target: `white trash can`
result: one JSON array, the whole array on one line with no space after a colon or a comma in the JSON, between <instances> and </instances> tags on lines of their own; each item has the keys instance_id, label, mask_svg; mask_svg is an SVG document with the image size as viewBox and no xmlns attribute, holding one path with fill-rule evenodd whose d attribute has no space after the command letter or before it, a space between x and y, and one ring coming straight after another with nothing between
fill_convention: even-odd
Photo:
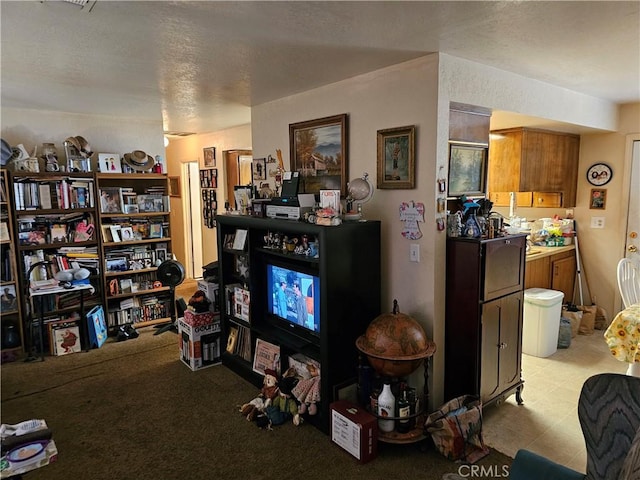
<instances>
[{"instance_id":1,"label":"white trash can","mask_svg":"<svg viewBox=\"0 0 640 480\"><path fill-rule=\"evenodd\" d=\"M538 357L548 357L557 351L558 334L562 308L563 292L540 288L531 288L524 291L523 332L522 348L524 353Z\"/></svg>"}]
</instances>

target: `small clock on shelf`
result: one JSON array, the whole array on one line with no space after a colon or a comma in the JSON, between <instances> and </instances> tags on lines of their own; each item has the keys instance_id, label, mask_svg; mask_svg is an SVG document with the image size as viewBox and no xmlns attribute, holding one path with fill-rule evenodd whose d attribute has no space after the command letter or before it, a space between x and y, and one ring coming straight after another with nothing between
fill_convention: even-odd
<instances>
[{"instance_id":1,"label":"small clock on shelf","mask_svg":"<svg viewBox=\"0 0 640 480\"><path fill-rule=\"evenodd\" d=\"M590 167L587 171L587 179L589 183L595 186L602 186L608 183L611 179L613 174L612 170L610 166L604 163L596 163Z\"/></svg>"}]
</instances>

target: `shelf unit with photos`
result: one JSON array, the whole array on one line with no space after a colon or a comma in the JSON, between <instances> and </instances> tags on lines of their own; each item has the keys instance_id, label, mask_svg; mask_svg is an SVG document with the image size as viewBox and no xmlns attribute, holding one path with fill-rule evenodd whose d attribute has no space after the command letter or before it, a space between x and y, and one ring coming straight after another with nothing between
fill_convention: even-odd
<instances>
[{"instance_id":1,"label":"shelf unit with photos","mask_svg":"<svg viewBox=\"0 0 640 480\"><path fill-rule=\"evenodd\" d=\"M93 173L77 172L60 173L56 172L45 172L41 173L14 171L10 173L10 190L17 257L19 285L26 286L20 293L22 312L31 312L34 324L40 323L42 309L43 329L49 329L63 321L73 323L79 320L78 310L82 299L86 311L95 306L103 303L103 294L99 256L99 244L96 226L97 217L95 191L95 181ZM34 282L47 283L55 282L54 276L58 271L80 268L87 268L90 273L88 280L94 287L93 292L81 294L78 290L44 296L41 300L34 301L25 289ZM32 335L28 342L31 347L47 351L47 345L38 345L39 339ZM47 260L50 264L37 267L27 276L33 264Z\"/></svg>"},{"instance_id":2,"label":"shelf unit with photos","mask_svg":"<svg viewBox=\"0 0 640 480\"><path fill-rule=\"evenodd\" d=\"M341 390L357 383L358 354L355 344L357 337L364 333L369 323L381 313L381 262L380 237L381 225L380 221L350 222L328 227L295 221L222 214L217 219L223 343L228 346L222 357L223 364L258 387L262 384L263 374L253 368L262 356L256 354L256 343L261 342L274 347L278 354L282 373L288 368L290 359L301 354L319 365L321 381L321 398L316 416L306 415L306 420L327 433L330 425L330 403L339 398ZM288 281L285 290L287 320L275 314L277 284L283 280ZM305 329L297 323L295 282L300 284L306 310ZM290 251L285 246L294 244Z\"/></svg>"},{"instance_id":3,"label":"shelf unit with photos","mask_svg":"<svg viewBox=\"0 0 640 480\"><path fill-rule=\"evenodd\" d=\"M0 323L2 343L1 348L1 362L17 359L24 351L24 342L23 327L21 319L20 283L18 281L18 275L14 240L15 236L12 207L13 197L9 189L9 179L7 170L2 169L0 180L0 261L2 268L0 272Z\"/></svg>"},{"instance_id":4,"label":"shelf unit with photos","mask_svg":"<svg viewBox=\"0 0 640 480\"><path fill-rule=\"evenodd\" d=\"M169 322L171 318L171 306L170 288L161 284L157 277L157 268L162 261L171 258L170 213L167 175L150 173L96 173L97 195L99 199L98 211L101 241L100 245L104 271L105 313L108 329L112 332L120 326L131 323L136 328Z\"/></svg>"}]
</instances>

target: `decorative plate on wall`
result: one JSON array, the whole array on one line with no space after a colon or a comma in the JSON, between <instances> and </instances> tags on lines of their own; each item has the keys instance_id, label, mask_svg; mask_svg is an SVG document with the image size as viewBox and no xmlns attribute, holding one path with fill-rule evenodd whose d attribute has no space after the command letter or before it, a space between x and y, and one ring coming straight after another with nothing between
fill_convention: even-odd
<instances>
[{"instance_id":1,"label":"decorative plate on wall","mask_svg":"<svg viewBox=\"0 0 640 480\"><path fill-rule=\"evenodd\" d=\"M589 168L587 172L587 179L592 185L597 186L602 186L606 184L611 180L613 173L611 167L604 163L596 163Z\"/></svg>"}]
</instances>

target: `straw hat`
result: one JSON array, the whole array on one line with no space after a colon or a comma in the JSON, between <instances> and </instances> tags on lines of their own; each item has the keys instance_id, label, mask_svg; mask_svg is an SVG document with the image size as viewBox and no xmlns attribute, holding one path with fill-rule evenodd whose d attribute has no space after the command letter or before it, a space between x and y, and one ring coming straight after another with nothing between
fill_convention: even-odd
<instances>
[{"instance_id":1,"label":"straw hat","mask_svg":"<svg viewBox=\"0 0 640 480\"><path fill-rule=\"evenodd\" d=\"M154 159L149 155L145 152L140 150L135 150L130 153L124 154L124 161L132 168L137 171L145 171L151 169L154 164Z\"/></svg>"},{"instance_id":2,"label":"straw hat","mask_svg":"<svg viewBox=\"0 0 640 480\"><path fill-rule=\"evenodd\" d=\"M80 155L84 158L90 158L93 154L91 147L85 138L81 136L68 137L65 141L71 144L77 150L79 155Z\"/></svg>"}]
</instances>

